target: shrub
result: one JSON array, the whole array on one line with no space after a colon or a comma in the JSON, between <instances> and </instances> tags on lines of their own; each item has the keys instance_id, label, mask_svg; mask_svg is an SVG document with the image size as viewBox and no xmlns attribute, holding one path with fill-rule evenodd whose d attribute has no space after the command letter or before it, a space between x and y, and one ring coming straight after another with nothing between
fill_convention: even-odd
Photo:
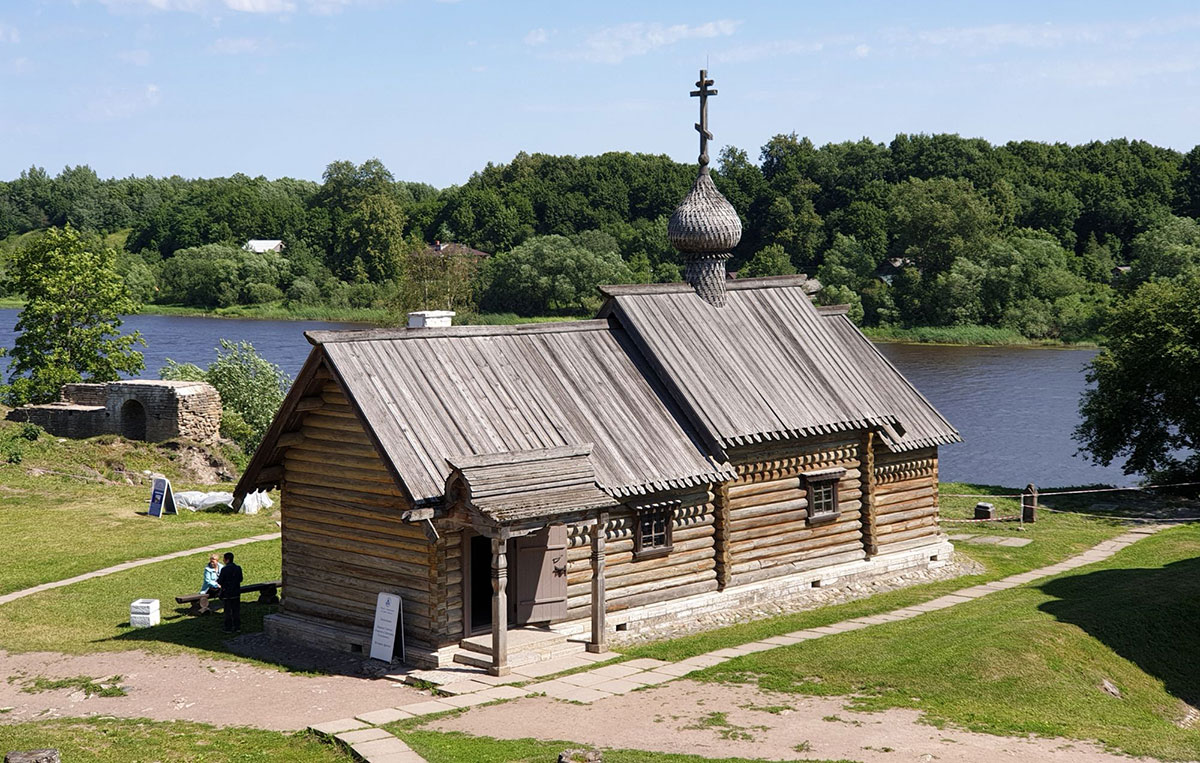
<instances>
[{"instance_id":1,"label":"shrub","mask_svg":"<svg viewBox=\"0 0 1200 763\"><path fill-rule=\"evenodd\" d=\"M31 422L24 422L17 429L17 436L29 441L37 441L44 431L40 426Z\"/></svg>"},{"instance_id":2,"label":"shrub","mask_svg":"<svg viewBox=\"0 0 1200 763\"><path fill-rule=\"evenodd\" d=\"M317 305L323 300L320 290L314 282L302 276L294 280L287 292L286 297L289 304L306 305Z\"/></svg>"},{"instance_id":3,"label":"shrub","mask_svg":"<svg viewBox=\"0 0 1200 763\"><path fill-rule=\"evenodd\" d=\"M258 304L276 301L283 298L283 293L275 286L271 284L260 282L253 282L246 285L243 290L243 304Z\"/></svg>"}]
</instances>

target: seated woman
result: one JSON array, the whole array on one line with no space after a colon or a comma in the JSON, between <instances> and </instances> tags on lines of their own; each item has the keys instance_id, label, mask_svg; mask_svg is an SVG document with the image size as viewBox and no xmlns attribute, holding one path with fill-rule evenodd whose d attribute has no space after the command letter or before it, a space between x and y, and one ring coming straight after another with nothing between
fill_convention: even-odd
<instances>
[{"instance_id":1,"label":"seated woman","mask_svg":"<svg viewBox=\"0 0 1200 763\"><path fill-rule=\"evenodd\" d=\"M200 593L216 599L219 595L219 588L217 585L218 575L221 568L216 554L212 554L204 570L203 584Z\"/></svg>"}]
</instances>

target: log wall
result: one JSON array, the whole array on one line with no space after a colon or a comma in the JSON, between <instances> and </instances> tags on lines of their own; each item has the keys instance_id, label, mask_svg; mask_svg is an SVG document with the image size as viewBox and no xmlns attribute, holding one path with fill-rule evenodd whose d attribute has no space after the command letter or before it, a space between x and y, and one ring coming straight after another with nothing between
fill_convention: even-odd
<instances>
[{"instance_id":1,"label":"log wall","mask_svg":"<svg viewBox=\"0 0 1200 763\"><path fill-rule=\"evenodd\" d=\"M336 382L328 381L321 387L321 406L305 414L300 428L302 438L285 451L281 501L283 584L283 613L312 616L371 629L378 592L391 591L403 596L405 638L410 644L431 645L433 636L454 613L447 586L434 583L460 574L458 545L451 554L445 540L430 544L419 526L402 522L401 513L410 508ZM461 624L461 600L457 614Z\"/></svg>"},{"instance_id":2,"label":"log wall","mask_svg":"<svg viewBox=\"0 0 1200 763\"><path fill-rule=\"evenodd\" d=\"M714 556L714 494L706 490L672 494L668 497L681 499L681 505L673 510L672 539L673 549L669 554L641 560L633 560L635 513L630 509L613 509L605 528L606 611L611 612L718 589L717 572ZM568 574L568 620L590 617L592 572L590 562L592 533L596 531L595 525L573 525L569 529Z\"/></svg>"},{"instance_id":3,"label":"log wall","mask_svg":"<svg viewBox=\"0 0 1200 763\"><path fill-rule=\"evenodd\" d=\"M866 558L863 536L861 458L864 439L847 436L807 440L803 443L771 443L771 447L740 450L730 455L739 473L739 479L727 486L728 526L728 567L731 584L735 585ZM838 484L839 513L835 521L809 526L807 491L802 473L837 467L847 469Z\"/></svg>"},{"instance_id":4,"label":"log wall","mask_svg":"<svg viewBox=\"0 0 1200 763\"><path fill-rule=\"evenodd\" d=\"M893 453L879 447L874 454L874 478L876 489L874 501L875 517L874 540L878 553L884 554L903 550L927 543L941 534L938 522L937 459L936 447L901 453Z\"/></svg>"}]
</instances>

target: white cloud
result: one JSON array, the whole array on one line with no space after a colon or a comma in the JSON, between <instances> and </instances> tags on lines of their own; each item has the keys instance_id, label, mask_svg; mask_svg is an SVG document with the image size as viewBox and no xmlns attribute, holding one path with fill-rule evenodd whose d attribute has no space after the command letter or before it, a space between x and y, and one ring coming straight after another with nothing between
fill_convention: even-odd
<instances>
[{"instance_id":1,"label":"white cloud","mask_svg":"<svg viewBox=\"0 0 1200 763\"><path fill-rule=\"evenodd\" d=\"M717 20L694 26L680 24L668 26L658 23L634 22L603 28L587 36L578 48L564 53L565 57L603 63L619 63L627 58L646 54L657 49L673 45L684 40L724 37L734 34L740 22L729 20Z\"/></svg>"},{"instance_id":2,"label":"white cloud","mask_svg":"<svg viewBox=\"0 0 1200 763\"><path fill-rule=\"evenodd\" d=\"M548 34L545 29L540 27L530 31L523 39L523 40L526 45L535 46L544 44L548 39Z\"/></svg>"},{"instance_id":3,"label":"white cloud","mask_svg":"<svg viewBox=\"0 0 1200 763\"><path fill-rule=\"evenodd\" d=\"M150 63L151 57L149 51L142 49L136 49L134 50L122 51L116 54L118 59L132 65L145 67Z\"/></svg>"},{"instance_id":4,"label":"white cloud","mask_svg":"<svg viewBox=\"0 0 1200 763\"><path fill-rule=\"evenodd\" d=\"M714 57L718 62L727 63L740 63L760 60L767 58L818 53L826 49L828 41L814 41L783 40L737 46L718 52Z\"/></svg>"},{"instance_id":5,"label":"white cloud","mask_svg":"<svg viewBox=\"0 0 1200 763\"><path fill-rule=\"evenodd\" d=\"M33 69L32 61L26 57L19 57L12 60L7 67L10 72L14 74L25 74Z\"/></svg>"},{"instance_id":6,"label":"white cloud","mask_svg":"<svg viewBox=\"0 0 1200 763\"><path fill-rule=\"evenodd\" d=\"M113 11L173 11L214 14L226 9L238 12L258 14L287 14L302 10L318 15L328 15L336 13L355 3L367 3L373 0L97 0Z\"/></svg>"},{"instance_id":7,"label":"white cloud","mask_svg":"<svg viewBox=\"0 0 1200 763\"><path fill-rule=\"evenodd\" d=\"M290 0L223 0L226 7L236 11L248 13L262 13L271 14L293 12L297 6Z\"/></svg>"},{"instance_id":8,"label":"white cloud","mask_svg":"<svg viewBox=\"0 0 1200 763\"><path fill-rule=\"evenodd\" d=\"M241 38L220 38L214 41L209 49L211 52L223 55L236 55L257 53L264 49L263 42L255 38L243 37Z\"/></svg>"},{"instance_id":9,"label":"white cloud","mask_svg":"<svg viewBox=\"0 0 1200 763\"><path fill-rule=\"evenodd\" d=\"M95 94L85 108L84 115L87 119L94 121L107 121L129 118L154 106L160 101L161 93L160 89L154 82L141 86L134 86L106 89Z\"/></svg>"},{"instance_id":10,"label":"white cloud","mask_svg":"<svg viewBox=\"0 0 1200 763\"><path fill-rule=\"evenodd\" d=\"M0 43L19 43L20 39L19 33L16 27L0 23Z\"/></svg>"},{"instance_id":11,"label":"white cloud","mask_svg":"<svg viewBox=\"0 0 1200 763\"><path fill-rule=\"evenodd\" d=\"M864 58L868 56L871 50L869 45L865 44L859 44L854 48L854 52L855 56L860 58Z\"/></svg>"}]
</instances>

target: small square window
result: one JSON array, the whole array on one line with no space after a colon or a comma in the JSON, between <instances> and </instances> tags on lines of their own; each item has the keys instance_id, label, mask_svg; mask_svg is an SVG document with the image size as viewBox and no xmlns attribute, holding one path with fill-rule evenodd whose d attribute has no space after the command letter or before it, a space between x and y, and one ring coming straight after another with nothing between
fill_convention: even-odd
<instances>
[{"instance_id":1,"label":"small square window","mask_svg":"<svg viewBox=\"0 0 1200 763\"><path fill-rule=\"evenodd\" d=\"M673 513L670 509L642 512L636 516L634 558L638 559L649 558L669 553L672 548L672 535Z\"/></svg>"},{"instance_id":2,"label":"small square window","mask_svg":"<svg viewBox=\"0 0 1200 763\"><path fill-rule=\"evenodd\" d=\"M806 476L808 507L808 521L809 525L833 521L839 516L838 493L838 480L844 470L839 473Z\"/></svg>"}]
</instances>

